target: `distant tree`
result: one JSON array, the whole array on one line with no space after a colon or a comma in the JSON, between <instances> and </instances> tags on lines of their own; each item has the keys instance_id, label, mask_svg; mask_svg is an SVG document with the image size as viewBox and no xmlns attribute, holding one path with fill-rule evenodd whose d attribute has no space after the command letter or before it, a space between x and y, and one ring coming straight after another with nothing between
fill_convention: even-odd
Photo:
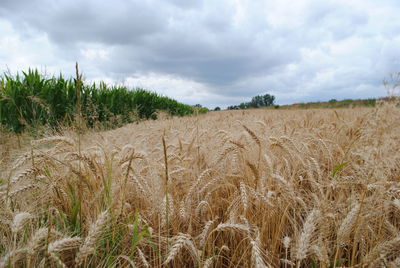
<instances>
[{"instance_id":1,"label":"distant tree","mask_svg":"<svg viewBox=\"0 0 400 268\"><path fill-rule=\"evenodd\" d=\"M210 110L206 107L200 107L202 108L198 108L198 113L200 114L204 114L208 112Z\"/></svg>"},{"instance_id":2,"label":"distant tree","mask_svg":"<svg viewBox=\"0 0 400 268\"><path fill-rule=\"evenodd\" d=\"M210 110L206 107L204 107L200 104L197 104L193 105L194 110L196 114L204 114L208 112Z\"/></svg>"},{"instance_id":3,"label":"distant tree","mask_svg":"<svg viewBox=\"0 0 400 268\"><path fill-rule=\"evenodd\" d=\"M256 108L269 106L273 106L274 104L275 98L274 96L269 94L264 94L266 95L258 95L253 97L250 102L244 102L238 105L239 106L233 105L235 106L230 106L227 108L231 110L236 109L241 109Z\"/></svg>"},{"instance_id":4,"label":"distant tree","mask_svg":"<svg viewBox=\"0 0 400 268\"><path fill-rule=\"evenodd\" d=\"M217 106L217 107L214 108L214 111L220 111L221 109L221 108Z\"/></svg>"},{"instance_id":5,"label":"distant tree","mask_svg":"<svg viewBox=\"0 0 400 268\"><path fill-rule=\"evenodd\" d=\"M262 96L263 98L264 104L263 102L264 106L270 106L274 105L275 97L275 96L269 94L264 94L266 95Z\"/></svg>"},{"instance_id":6,"label":"distant tree","mask_svg":"<svg viewBox=\"0 0 400 268\"><path fill-rule=\"evenodd\" d=\"M239 107L235 105L231 105L233 106L228 106L227 109L230 110L235 110L239 109Z\"/></svg>"},{"instance_id":7,"label":"distant tree","mask_svg":"<svg viewBox=\"0 0 400 268\"><path fill-rule=\"evenodd\" d=\"M253 97L250 103L249 104L250 107L255 108L261 107L265 105L262 104L264 103L263 98L263 97L259 95L254 97Z\"/></svg>"},{"instance_id":8,"label":"distant tree","mask_svg":"<svg viewBox=\"0 0 400 268\"><path fill-rule=\"evenodd\" d=\"M250 107L249 103L241 103L238 107L241 109L246 109Z\"/></svg>"},{"instance_id":9,"label":"distant tree","mask_svg":"<svg viewBox=\"0 0 400 268\"><path fill-rule=\"evenodd\" d=\"M260 95L253 97L250 103L249 104L250 107L255 108L270 106L274 105L275 96L268 94L264 94L266 95Z\"/></svg>"}]
</instances>

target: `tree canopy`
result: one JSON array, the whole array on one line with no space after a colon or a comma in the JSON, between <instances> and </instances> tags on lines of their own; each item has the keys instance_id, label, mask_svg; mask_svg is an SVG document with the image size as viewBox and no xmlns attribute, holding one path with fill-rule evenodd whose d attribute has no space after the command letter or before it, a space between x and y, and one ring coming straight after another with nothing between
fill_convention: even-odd
<instances>
[{"instance_id":1,"label":"tree canopy","mask_svg":"<svg viewBox=\"0 0 400 268\"><path fill-rule=\"evenodd\" d=\"M266 95L258 95L253 97L250 102L244 102L238 105L228 106L228 109L232 110L237 109L259 108L262 107L273 106L274 104L275 98L274 96L269 94L264 94Z\"/></svg>"}]
</instances>

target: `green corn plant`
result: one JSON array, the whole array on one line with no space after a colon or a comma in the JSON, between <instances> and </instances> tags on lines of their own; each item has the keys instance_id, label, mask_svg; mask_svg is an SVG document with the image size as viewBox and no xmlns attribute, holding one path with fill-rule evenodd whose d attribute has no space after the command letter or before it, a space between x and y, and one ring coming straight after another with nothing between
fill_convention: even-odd
<instances>
[{"instance_id":1,"label":"green corn plant","mask_svg":"<svg viewBox=\"0 0 400 268\"><path fill-rule=\"evenodd\" d=\"M18 133L31 129L36 129L41 126L49 126L55 129L63 125L72 125L78 111L80 118L87 127L93 127L99 123L107 128L117 127L123 124L132 122L137 119L134 115L141 119L156 119L156 112L162 109L171 115L180 116L190 115L194 112L193 107L183 104L164 96L139 88L132 90L122 86L107 86L104 82L88 84L81 82L76 84L76 79L65 79L61 74L57 77L47 77L40 74L38 70L29 70L16 75L6 74L0 77L0 124L9 130ZM79 85L79 90L75 89Z\"/></svg>"}]
</instances>

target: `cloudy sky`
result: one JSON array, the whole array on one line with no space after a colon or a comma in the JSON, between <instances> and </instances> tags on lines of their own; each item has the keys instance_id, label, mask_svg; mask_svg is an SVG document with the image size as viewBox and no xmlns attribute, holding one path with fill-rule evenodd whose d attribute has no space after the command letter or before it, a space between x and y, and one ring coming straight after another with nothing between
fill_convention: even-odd
<instances>
[{"instance_id":1,"label":"cloudy sky","mask_svg":"<svg viewBox=\"0 0 400 268\"><path fill-rule=\"evenodd\" d=\"M135 87L143 87L174 98L189 104L200 103L211 108L218 105L223 107L249 100L252 96L268 93L276 96L276 102L280 104L309 101L351 98L367 98L387 95L381 81L391 73L400 71L400 0L283 0L277 1L267 0L98 0L0 0L0 72L8 70L14 73L33 66L52 75L61 72L68 76L74 74L74 62L78 61L87 81L98 80Z\"/></svg>"}]
</instances>

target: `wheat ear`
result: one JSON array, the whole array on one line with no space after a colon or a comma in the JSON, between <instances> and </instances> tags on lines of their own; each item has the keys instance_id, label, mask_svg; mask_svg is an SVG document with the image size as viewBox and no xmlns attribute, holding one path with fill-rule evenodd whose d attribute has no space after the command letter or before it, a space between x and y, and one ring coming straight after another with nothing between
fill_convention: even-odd
<instances>
[{"instance_id":1,"label":"wheat ear","mask_svg":"<svg viewBox=\"0 0 400 268\"><path fill-rule=\"evenodd\" d=\"M76 144L75 144L74 140L68 137L64 136L52 136L54 137L49 137L34 141L31 142L32 145L37 146L43 144L55 142L53 143L62 143L72 147L75 147Z\"/></svg>"},{"instance_id":2,"label":"wheat ear","mask_svg":"<svg viewBox=\"0 0 400 268\"><path fill-rule=\"evenodd\" d=\"M67 267L64 263L57 255L57 253L59 253L63 251L72 249L77 248L80 244L82 240L80 237L65 237L67 238L60 239L53 242L48 245L48 249L49 257L56 263L60 266L63 267Z\"/></svg>"},{"instance_id":3,"label":"wheat ear","mask_svg":"<svg viewBox=\"0 0 400 268\"><path fill-rule=\"evenodd\" d=\"M337 237L337 241L339 245L342 245L347 243L353 228L355 224L361 207L359 203L358 203L353 206L353 207L342 222L338 230Z\"/></svg>"},{"instance_id":4,"label":"wheat ear","mask_svg":"<svg viewBox=\"0 0 400 268\"><path fill-rule=\"evenodd\" d=\"M198 255L196 247L194 245L190 235L186 234L179 233L178 235L174 237L174 242L172 246L169 251L167 258L164 263L164 265L166 265L176 258L176 257L180 251L184 248L186 248L191 254L195 261L198 259Z\"/></svg>"},{"instance_id":5,"label":"wheat ear","mask_svg":"<svg viewBox=\"0 0 400 268\"><path fill-rule=\"evenodd\" d=\"M241 233L239 232L244 232L249 235L250 229L248 225L232 223L221 223L213 230L216 231L231 231Z\"/></svg>"},{"instance_id":6,"label":"wheat ear","mask_svg":"<svg viewBox=\"0 0 400 268\"><path fill-rule=\"evenodd\" d=\"M312 236L316 227L316 222L317 218L319 215L319 211L315 209L313 209L308 215L304 224L303 229L298 239L294 249L295 251L295 256L296 260L300 261L306 258L308 250L309 250Z\"/></svg>"},{"instance_id":7,"label":"wheat ear","mask_svg":"<svg viewBox=\"0 0 400 268\"><path fill-rule=\"evenodd\" d=\"M27 212L20 212L15 215L12 223L11 224L11 229L14 234L17 234L23 227L27 221L31 218L31 214Z\"/></svg>"},{"instance_id":8,"label":"wheat ear","mask_svg":"<svg viewBox=\"0 0 400 268\"><path fill-rule=\"evenodd\" d=\"M40 250L45 246L45 242L48 237L49 234L49 229L46 227L42 227L44 228L37 229L33 235L28 243L27 248L29 254L32 255L36 252ZM61 237L63 234L53 229L50 232L51 235L57 237L57 236Z\"/></svg>"},{"instance_id":9,"label":"wheat ear","mask_svg":"<svg viewBox=\"0 0 400 268\"><path fill-rule=\"evenodd\" d=\"M9 265L11 264L11 268L15 262L21 259L24 254L25 254L27 250L26 248L21 248L23 249L19 249L13 250L9 252L4 256L0 259L0 268L3 268L10 267Z\"/></svg>"},{"instance_id":10,"label":"wheat ear","mask_svg":"<svg viewBox=\"0 0 400 268\"><path fill-rule=\"evenodd\" d=\"M204 263L202 267L203 268L207 268L211 267L212 263L213 264L215 257L213 256L209 258L204 262Z\"/></svg>"},{"instance_id":11,"label":"wheat ear","mask_svg":"<svg viewBox=\"0 0 400 268\"><path fill-rule=\"evenodd\" d=\"M395 260L387 264L389 265L386 267L391 268L396 268L400 267L400 257L397 257Z\"/></svg>"},{"instance_id":12,"label":"wheat ear","mask_svg":"<svg viewBox=\"0 0 400 268\"><path fill-rule=\"evenodd\" d=\"M246 187L244 183L242 182L240 182L240 196L244 211L246 212L248 208L248 196L246 191Z\"/></svg>"},{"instance_id":13,"label":"wheat ear","mask_svg":"<svg viewBox=\"0 0 400 268\"><path fill-rule=\"evenodd\" d=\"M95 223L92 224L89 230L89 232L78 252L75 259L76 265L81 265L82 263L87 257L95 252L95 249L96 243L101 234L104 227L107 223L109 216L109 212L106 210L99 215Z\"/></svg>"},{"instance_id":14,"label":"wheat ear","mask_svg":"<svg viewBox=\"0 0 400 268\"><path fill-rule=\"evenodd\" d=\"M261 146L261 142L257 135L256 135L254 131L253 131L245 125L242 125L243 127L246 131L252 138L257 144L260 148Z\"/></svg>"},{"instance_id":15,"label":"wheat ear","mask_svg":"<svg viewBox=\"0 0 400 268\"><path fill-rule=\"evenodd\" d=\"M202 231L199 236L199 243L200 247L204 247L205 245L206 239L210 229L210 227L219 219L217 218L213 220L209 220L205 225Z\"/></svg>"},{"instance_id":16,"label":"wheat ear","mask_svg":"<svg viewBox=\"0 0 400 268\"><path fill-rule=\"evenodd\" d=\"M140 248L137 247L137 251L140 261L144 267L149 268L150 266L143 253L140 249Z\"/></svg>"},{"instance_id":17,"label":"wheat ear","mask_svg":"<svg viewBox=\"0 0 400 268\"><path fill-rule=\"evenodd\" d=\"M255 240L251 238L250 237L251 253L251 258L253 266L253 267L258 268L264 268L269 267L264 261L262 255L261 243L260 234L258 230L257 232L257 236Z\"/></svg>"}]
</instances>

